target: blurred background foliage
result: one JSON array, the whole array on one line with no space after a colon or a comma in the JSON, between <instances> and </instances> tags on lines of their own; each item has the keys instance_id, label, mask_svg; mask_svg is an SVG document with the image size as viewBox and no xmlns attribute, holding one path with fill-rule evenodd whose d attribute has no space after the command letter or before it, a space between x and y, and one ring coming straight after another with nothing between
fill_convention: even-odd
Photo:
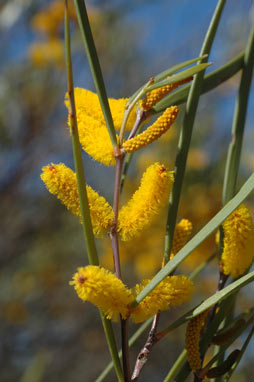
<instances>
[{"instance_id":1,"label":"blurred background foliage","mask_svg":"<svg viewBox=\"0 0 254 382\"><path fill-rule=\"evenodd\" d=\"M53 197L49 195L40 179L41 167L51 162L63 162L73 168L71 141L66 122L67 114L63 102L66 89L66 81L64 65L63 0L40 1L36 0L0 0L0 194L1 198L0 279L0 381L7 382L70 381L74 382L93 381L110 359L97 312L89 303L82 304L68 283L77 267L87 263L84 244L79 220L73 216ZM198 56L204 35L217 1L189 0L176 1L124 0L92 1L87 2L90 20L109 96L117 98L130 95L150 77L178 62ZM227 146L229 142L235 100L239 82L239 74L201 98L180 206L179 218L188 218L193 224L193 235L220 209L222 184ZM222 17L210 59L213 65L209 71L216 69L241 52L245 48L251 21L251 0L229 0ZM149 277L161 266L166 214L137 240L122 246L125 281L132 285L144 277ZM124 190L124 200L135 190L145 168L155 161L161 161L173 167L181 119L181 114L175 126L156 143L135 155ZM183 346L183 331L181 327L155 348L141 378L150 382L162 380ZM75 86L94 89L78 30L73 4L71 4L72 44ZM97 164L84 154L87 182L112 202L113 170ZM240 180L246 178L254 168L254 142L253 121L254 99L252 86L240 172ZM197 292L194 300L199 301L215 291L218 271L216 261L196 282ZM216 249L214 237L211 237L182 264L181 271L190 272ZM248 353L232 380L247 381L251 374L254 345L250 344ZM108 238L98 244L104 266L112 267ZM250 305L253 289L248 286L240 296L241 309ZM164 314L164 324L172 321L180 314L178 309ZM131 355L133 362L145 338L139 340ZM106 381L114 381L113 373ZM253 199L249 200L253 213Z\"/></svg>"}]
</instances>

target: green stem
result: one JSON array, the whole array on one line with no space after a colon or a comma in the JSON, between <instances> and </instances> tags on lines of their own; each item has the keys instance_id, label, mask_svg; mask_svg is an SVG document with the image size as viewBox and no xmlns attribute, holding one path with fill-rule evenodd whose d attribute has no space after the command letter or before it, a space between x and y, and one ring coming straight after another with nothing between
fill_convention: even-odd
<instances>
[{"instance_id":1,"label":"green stem","mask_svg":"<svg viewBox=\"0 0 254 382\"><path fill-rule=\"evenodd\" d=\"M147 114L141 109L142 110L139 109L137 113L137 115L135 123L131 132L128 138L129 139L133 138L137 133L138 135L147 117ZM134 153L127 153L124 158L122 175L121 177L120 188L120 192L121 194L130 164L130 163L133 157Z\"/></svg>"},{"instance_id":2,"label":"green stem","mask_svg":"<svg viewBox=\"0 0 254 382\"><path fill-rule=\"evenodd\" d=\"M163 382L173 382L175 378L175 377L179 370L182 366L185 361L186 361L187 353L186 349L184 349L175 362L173 366L165 378Z\"/></svg>"},{"instance_id":3,"label":"green stem","mask_svg":"<svg viewBox=\"0 0 254 382\"><path fill-rule=\"evenodd\" d=\"M228 149L222 195L222 205L224 205L236 194L236 186L239 168L244 132L246 116L248 104L254 60L254 26L252 25L244 56L244 64L239 89L237 97L232 128L232 140ZM234 294L227 299L222 305L228 306L226 305L232 302L233 306L229 316L227 316L222 324L222 327L226 327L232 318L237 294ZM218 364L223 363L224 355L220 346L215 346L215 353L220 353L220 357L218 357ZM223 245L223 240L220 241L221 248L220 253L222 253ZM216 381L221 380L218 377Z\"/></svg>"},{"instance_id":4,"label":"green stem","mask_svg":"<svg viewBox=\"0 0 254 382\"><path fill-rule=\"evenodd\" d=\"M233 76L240 70L244 67L244 56L245 52L243 52L237 56L221 67L209 74L204 77L201 90L201 95L215 88ZM152 113L159 113L163 111L171 105L179 105L183 103L187 100L189 92L191 85L188 85L172 93L165 97L154 106L150 111Z\"/></svg>"},{"instance_id":5,"label":"green stem","mask_svg":"<svg viewBox=\"0 0 254 382\"><path fill-rule=\"evenodd\" d=\"M127 153L127 156L126 154L124 163L123 167L123 170L121 178L120 188L120 192L122 192L123 186L125 182L127 174L130 164L132 158L134 154L135 153Z\"/></svg>"},{"instance_id":6,"label":"green stem","mask_svg":"<svg viewBox=\"0 0 254 382\"><path fill-rule=\"evenodd\" d=\"M223 199L222 201L223 205L226 203L235 195L237 178L239 167L243 138L246 116L249 97L254 60L254 26L252 26L244 56L244 65L241 78L235 109L232 130L232 140L229 146L226 164L225 174L223 188Z\"/></svg>"},{"instance_id":7,"label":"green stem","mask_svg":"<svg viewBox=\"0 0 254 382\"><path fill-rule=\"evenodd\" d=\"M154 318L151 318L146 321L146 322L142 324L138 330L133 334L128 343L130 348L138 339L150 325L153 319ZM113 367L113 362L110 362L108 365L99 376L96 380L95 382L103 382L112 369ZM122 358L122 351L119 351L118 354L119 358Z\"/></svg>"},{"instance_id":8,"label":"green stem","mask_svg":"<svg viewBox=\"0 0 254 382\"><path fill-rule=\"evenodd\" d=\"M66 6L65 19L65 38L66 60L67 78L68 88L68 92L70 104L69 114L70 120L73 149L74 160L77 179L79 197L80 201L80 206L82 221L82 226L85 239L88 256L90 264L94 265L98 265L99 263L95 242L91 221L88 199L87 194L85 176L80 145L77 124L75 102L74 96L73 81L72 66L71 53L70 38L69 23L67 7L67 0L65 2Z\"/></svg>"},{"instance_id":9,"label":"green stem","mask_svg":"<svg viewBox=\"0 0 254 382\"><path fill-rule=\"evenodd\" d=\"M169 260L173 239L179 203L186 165L188 153L190 145L194 123L203 81L204 76L204 72L200 72L196 76L191 86L187 101L185 115L184 114L183 124L179 141L178 152L176 159L174 173L175 171L175 180L170 199L167 224L166 228L165 245L165 254L164 252L165 261L168 262ZM214 39L222 12L226 2L226 0L219 0L202 46L200 56L205 54L209 55ZM208 61L208 57L203 60Z\"/></svg>"},{"instance_id":10,"label":"green stem","mask_svg":"<svg viewBox=\"0 0 254 382\"><path fill-rule=\"evenodd\" d=\"M84 0L74 0L76 10L81 33L90 67L95 85L98 95L105 120L113 146L117 146L117 140L112 117L109 105L105 86L99 61L94 42L87 14L85 2Z\"/></svg>"},{"instance_id":11,"label":"green stem","mask_svg":"<svg viewBox=\"0 0 254 382\"><path fill-rule=\"evenodd\" d=\"M112 360L112 368L114 367L116 373L118 378L118 382L124 382L124 379L120 360L118 352L114 334L111 321L107 319L106 318L102 312L100 311L102 321L105 334L107 342L110 352Z\"/></svg>"},{"instance_id":12,"label":"green stem","mask_svg":"<svg viewBox=\"0 0 254 382\"><path fill-rule=\"evenodd\" d=\"M70 118L71 129L75 167L77 178L79 198L80 200L80 206L82 221L82 226L85 239L89 262L91 265L98 265L99 263L91 221L89 206L86 188L86 183L81 151L78 132L76 114L73 84L72 64L71 55L68 9L68 1L65 0L65 37L66 59L68 89L68 93L70 102L70 108L69 112ZM118 354L111 321L106 319L102 312L100 312L105 334L115 369L118 378L118 382L123 382L123 377L120 360Z\"/></svg>"}]
</instances>

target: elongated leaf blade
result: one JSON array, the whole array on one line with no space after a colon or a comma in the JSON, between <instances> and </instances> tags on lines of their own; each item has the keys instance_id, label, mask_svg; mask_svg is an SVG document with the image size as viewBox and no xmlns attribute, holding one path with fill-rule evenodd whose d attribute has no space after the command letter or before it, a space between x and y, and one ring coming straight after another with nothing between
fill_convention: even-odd
<instances>
[{"instance_id":1,"label":"elongated leaf blade","mask_svg":"<svg viewBox=\"0 0 254 382\"><path fill-rule=\"evenodd\" d=\"M203 94L215 88L230 78L234 75L240 70L241 70L244 64L244 52L243 52L235 58L224 65L215 71L205 76L202 87L201 93ZM186 102L190 88L190 85L188 85L180 89L179 89L173 93L171 93L165 97L155 105L152 109L154 113L159 113L163 111L168 107L172 105L179 105Z\"/></svg>"},{"instance_id":2,"label":"elongated leaf blade","mask_svg":"<svg viewBox=\"0 0 254 382\"><path fill-rule=\"evenodd\" d=\"M200 314L214 305L220 302L229 296L248 284L254 280L254 271L244 276L243 276L234 282L229 285L221 291L217 292L208 298L195 308L191 310L177 320L166 329L169 332L185 323L186 322Z\"/></svg>"},{"instance_id":3,"label":"elongated leaf blade","mask_svg":"<svg viewBox=\"0 0 254 382\"><path fill-rule=\"evenodd\" d=\"M174 65L174 66L169 68L155 76L154 79L154 83L160 81L166 77L170 76L171 75L181 69L207 57L207 55L203 55L203 56L192 59L179 64ZM131 103L138 93L142 91L147 85L147 83L143 85L130 97L128 104L129 103Z\"/></svg>"},{"instance_id":4,"label":"elongated leaf blade","mask_svg":"<svg viewBox=\"0 0 254 382\"><path fill-rule=\"evenodd\" d=\"M247 338L244 343L243 347L242 347L239 355L237 360L234 364L231 369L224 377L224 382L228 382L229 381L231 377L238 365L241 360L250 341L253 336L254 332L254 326L253 326Z\"/></svg>"},{"instance_id":5,"label":"elongated leaf blade","mask_svg":"<svg viewBox=\"0 0 254 382\"><path fill-rule=\"evenodd\" d=\"M228 216L244 201L254 188L254 172L245 183L235 197L230 201L211 219L207 225L200 230L174 257L171 261L166 264L147 285L137 297L132 306L137 306L159 283L168 275L175 270L178 265L197 247L212 233L213 233Z\"/></svg>"},{"instance_id":6,"label":"elongated leaf blade","mask_svg":"<svg viewBox=\"0 0 254 382\"><path fill-rule=\"evenodd\" d=\"M162 72L155 76L154 81L156 82L161 80L175 73L179 70L183 69L183 68L203 59L207 57L207 55L205 55L192 59L188 60L179 64L177 64L170 68Z\"/></svg>"},{"instance_id":7,"label":"elongated leaf blade","mask_svg":"<svg viewBox=\"0 0 254 382\"><path fill-rule=\"evenodd\" d=\"M173 84L186 79L204 70L208 67L211 66L211 63L202 63L204 64L199 64L195 66L185 70L181 72L171 76L161 81L154 83L147 88L147 92L163 86Z\"/></svg>"}]
</instances>

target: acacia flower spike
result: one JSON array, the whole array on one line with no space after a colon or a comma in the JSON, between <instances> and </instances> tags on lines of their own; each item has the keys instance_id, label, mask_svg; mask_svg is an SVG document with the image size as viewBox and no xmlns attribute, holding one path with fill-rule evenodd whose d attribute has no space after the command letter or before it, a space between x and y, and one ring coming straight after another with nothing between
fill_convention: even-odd
<instances>
[{"instance_id":1,"label":"acacia flower spike","mask_svg":"<svg viewBox=\"0 0 254 382\"><path fill-rule=\"evenodd\" d=\"M186 340L185 338L186 345L187 357L191 370L196 371L200 369L201 367L201 359L199 345L202 330L205 326L209 310L207 310L195 317L190 320L187 326L186 333Z\"/></svg>"},{"instance_id":2,"label":"acacia flower spike","mask_svg":"<svg viewBox=\"0 0 254 382\"><path fill-rule=\"evenodd\" d=\"M130 98L127 102L125 106L125 111L122 120L119 137L120 144L122 144L125 130L128 130L128 124L126 123L130 123L129 117L131 112L133 111L135 105L145 93L148 86L149 87L154 81L154 77L151 77L147 83Z\"/></svg>"},{"instance_id":3,"label":"acacia flower spike","mask_svg":"<svg viewBox=\"0 0 254 382\"><path fill-rule=\"evenodd\" d=\"M172 106L167 108L163 114L158 118L154 124L149 127L142 133L124 142L122 146L125 151L129 153L137 151L141 148L146 146L151 143L157 139L168 130L175 120L178 114L179 110L177 106Z\"/></svg>"},{"instance_id":4,"label":"acacia flower spike","mask_svg":"<svg viewBox=\"0 0 254 382\"><path fill-rule=\"evenodd\" d=\"M168 276L139 304L137 308L131 311L131 316L134 322L138 323L142 322L156 314L158 311L167 310L172 306L177 306L181 305L185 302L189 301L192 295L194 290L194 286L192 281L188 277L184 275L179 275L177 276ZM134 294L137 296L145 287L150 281L148 278L147 280L143 280L142 284L137 284L134 290Z\"/></svg>"},{"instance_id":5,"label":"acacia flower spike","mask_svg":"<svg viewBox=\"0 0 254 382\"><path fill-rule=\"evenodd\" d=\"M123 241L129 240L139 235L143 229L147 227L164 206L167 202L174 181L173 172L166 169L165 166L159 163L155 163L147 168L141 180L141 184L138 190L133 195L127 204L122 207L119 213L117 226L120 236Z\"/></svg>"},{"instance_id":6,"label":"acacia flower spike","mask_svg":"<svg viewBox=\"0 0 254 382\"><path fill-rule=\"evenodd\" d=\"M183 247L186 243L192 231L192 223L187 219L182 219L177 225L174 234L172 249L170 259L171 259L177 254L179 250L183 248Z\"/></svg>"},{"instance_id":7,"label":"acacia flower spike","mask_svg":"<svg viewBox=\"0 0 254 382\"><path fill-rule=\"evenodd\" d=\"M134 300L134 298L130 290L125 286L121 280L116 277L116 275L101 267L89 265L85 267L80 267L77 272L73 276L73 280L68 284L73 285L79 297L84 301L88 301L100 308L108 320L112 318L116 322L118 319L120 313L122 318L126 319L129 313L128 305Z\"/></svg>"},{"instance_id":8,"label":"acacia flower spike","mask_svg":"<svg viewBox=\"0 0 254 382\"><path fill-rule=\"evenodd\" d=\"M61 201L74 215L81 216L80 207L80 203L78 193L76 174L69 168L63 164L56 164L52 164L42 168L41 178L45 184L50 193L57 196ZM101 196L89 186L86 186L92 223L94 234L99 238L105 231L109 230L113 223L114 215L112 208L105 199L105 198Z\"/></svg>"},{"instance_id":9,"label":"acacia flower spike","mask_svg":"<svg viewBox=\"0 0 254 382\"><path fill-rule=\"evenodd\" d=\"M76 110L77 120L80 142L83 149L96 160L107 166L115 165L115 160L112 143L105 122L97 94L85 89L75 88L74 91L76 106ZM109 104L111 111L114 124L116 130L120 130L122 119L124 114L127 98L123 98L119 99L109 99ZM134 108L130 113L126 126L126 129L131 130L136 118L136 111ZM65 103L68 109L69 102L68 95L66 95Z\"/></svg>"},{"instance_id":10,"label":"acacia flower spike","mask_svg":"<svg viewBox=\"0 0 254 382\"><path fill-rule=\"evenodd\" d=\"M141 104L141 107L146 111L150 110L151 108L165 96L172 91L182 85L189 82L194 78L192 76L188 78L175 83L163 86L159 88L157 88L147 93Z\"/></svg>"},{"instance_id":11,"label":"acacia flower spike","mask_svg":"<svg viewBox=\"0 0 254 382\"><path fill-rule=\"evenodd\" d=\"M221 262L224 274L226 275L230 275L234 278L241 276L249 267L253 259L254 254L253 250L254 246L254 225L248 208L243 203L228 217L222 225L224 232L224 246L221 258Z\"/></svg>"}]
</instances>

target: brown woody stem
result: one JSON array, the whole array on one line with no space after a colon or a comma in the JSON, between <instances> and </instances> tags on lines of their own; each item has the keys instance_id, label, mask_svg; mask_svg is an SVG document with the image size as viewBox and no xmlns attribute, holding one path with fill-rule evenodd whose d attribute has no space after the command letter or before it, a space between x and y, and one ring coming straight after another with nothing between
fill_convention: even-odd
<instances>
[{"instance_id":1,"label":"brown woody stem","mask_svg":"<svg viewBox=\"0 0 254 382\"><path fill-rule=\"evenodd\" d=\"M145 344L138 355L135 366L132 376L131 382L135 382L139 380L138 379L142 370L148 359L148 357L153 346L157 343L159 339L157 338L156 333L157 328L160 314L160 312L158 312L154 317L154 319L148 336Z\"/></svg>"}]
</instances>

